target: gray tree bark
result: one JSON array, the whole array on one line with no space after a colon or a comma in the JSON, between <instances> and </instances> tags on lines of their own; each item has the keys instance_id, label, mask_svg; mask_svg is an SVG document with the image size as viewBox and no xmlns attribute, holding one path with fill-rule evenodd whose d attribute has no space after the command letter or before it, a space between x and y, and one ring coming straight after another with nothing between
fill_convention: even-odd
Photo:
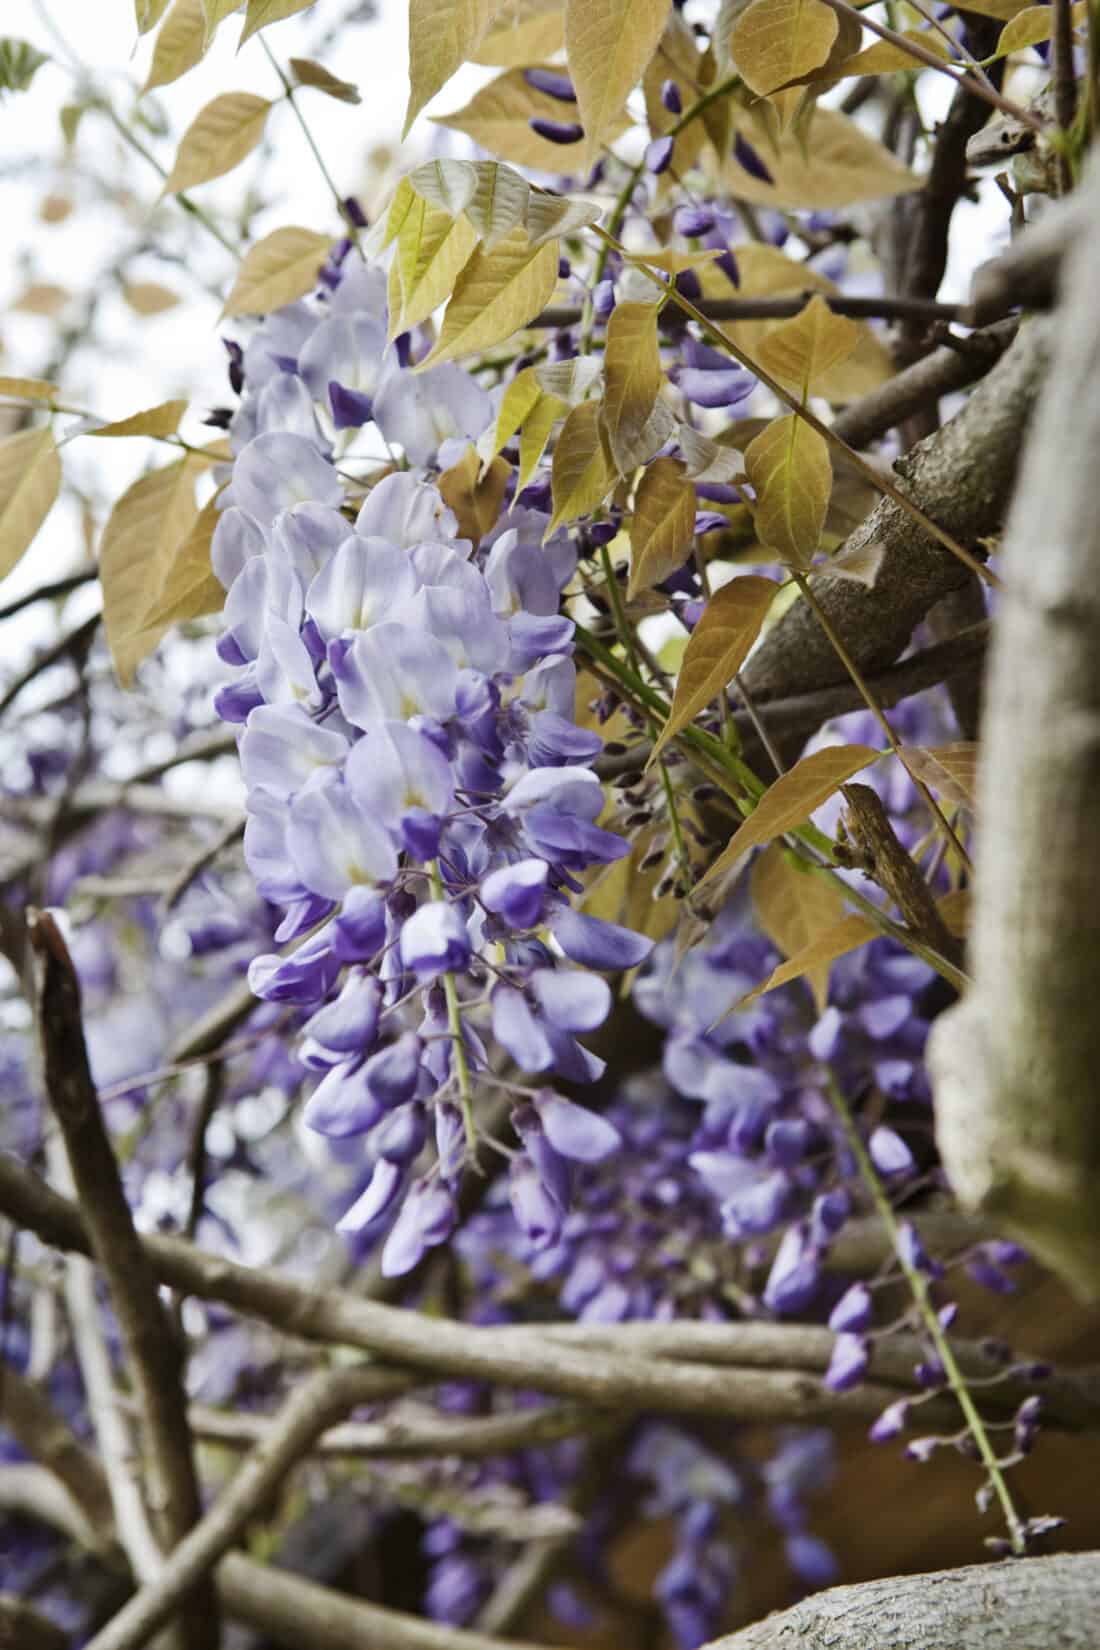
<instances>
[{"instance_id":1,"label":"gray tree bark","mask_svg":"<svg viewBox=\"0 0 1100 1650\"><path fill-rule=\"evenodd\" d=\"M1100 307L1096 302L1095 270L1100 252L1100 167L1093 165L1082 186L1081 232L1066 261L1051 369L1037 407L1003 544L1004 590L994 628L986 689L979 790L975 907L970 949L973 989L935 1026L928 1051L936 1102L938 1143L952 1184L963 1204L998 1220L1088 1299L1100 1295L1100 1107L1097 1103L1100 1045L1100 504L1096 470L1100 446Z\"/></svg>"}]
</instances>

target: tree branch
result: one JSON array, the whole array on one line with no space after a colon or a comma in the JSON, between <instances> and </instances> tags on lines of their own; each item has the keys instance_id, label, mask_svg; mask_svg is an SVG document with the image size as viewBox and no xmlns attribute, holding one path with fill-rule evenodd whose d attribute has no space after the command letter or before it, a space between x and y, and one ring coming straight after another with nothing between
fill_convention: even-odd
<instances>
[{"instance_id":1,"label":"tree branch","mask_svg":"<svg viewBox=\"0 0 1100 1650\"><path fill-rule=\"evenodd\" d=\"M841 411L833 421L833 428L851 447L862 449L942 396L969 386L985 376L1016 337L1019 322L1008 318L957 341L957 345L942 345Z\"/></svg>"},{"instance_id":2,"label":"tree branch","mask_svg":"<svg viewBox=\"0 0 1100 1650\"><path fill-rule=\"evenodd\" d=\"M1100 434L1100 315L1095 302L1095 269L1100 250L1100 167L1092 166L1082 187L1089 226L1070 253L1049 378L1041 397L1004 543L1005 592L992 642L982 750L974 923L971 941L973 989L934 1029L928 1052L937 1102L937 1138L949 1176L963 1203L998 1219L1085 1296L1100 1296L1100 1118L1094 1096L1100 1053L1100 863L1095 846L1100 810L1100 604L1095 575L1100 542L1095 466Z\"/></svg>"}]
</instances>

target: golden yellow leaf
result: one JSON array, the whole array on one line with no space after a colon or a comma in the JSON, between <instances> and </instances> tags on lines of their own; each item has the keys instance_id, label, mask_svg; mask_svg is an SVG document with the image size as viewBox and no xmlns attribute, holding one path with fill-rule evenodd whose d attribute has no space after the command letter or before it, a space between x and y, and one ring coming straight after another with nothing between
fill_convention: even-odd
<instances>
[{"instance_id":1,"label":"golden yellow leaf","mask_svg":"<svg viewBox=\"0 0 1100 1650\"><path fill-rule=\"evenodd\" d=\"M743 472L744 462L742 453L734 447L721 444L684 423L677 427L676 437L686 469L686 473L692 480L723 483L731 482L739 474Z\"/></svg>"},{"instance_id":2,"label":"golden yellow leaf","mask_svg":"<svg viewBox=\"0 0 1100 1650\"><path fill-rule=\"evenodd\" d=\"M42 222L49 224L55 224L65 221L71 214L74 208L73 200L67 195L51 193L44 197L39 208L39 217Z\"/></svg>"},{"instance_id":3,"label":"golden yellow leaf","mask_svg":"<svg viewBox=\"0 0 1100 1650\"><path fill-rule=\"evenodd\" d=\"M557 439L552 464L552 487L553 515L545 534L548 538L560 524L588 514L603 502L614 481L614 474L606 458L600 436L600 403L583 402L570 412Z\"/></svg>"},{"instance_id":4,"label":"golden yellow leaf","mask_svg":"<svg viewBox=\"0 0 1100 1650\"><path fill-rule=\"evenodd\" d=\"M564 48L564 0L503 0L494 21L471 58L473 62L494 67L524 66L543 62Z\"/></svg>"},{"instance_id":5,"label":"golden yellow leaf","mask_svg":"<svg viewBox=\"0 0 1100 1650\"><path fill-rule=\"evenodd\" d=\"M238 46L243 46L250 37L264 27L298 14L313 4L315 0L248 0L244 24Z\"/></svg>"},{"instance_id":6,"label":"golden yellow leaf","mask_svg":"<svg viewBox=\"0 0 1100 1650\"><path fill-rule=\"evenodd\" d=\"M622 256L625 262L641 267L648 266L673 275L688 269L699 269L716 261L721 254L720 249L686 251L677 249L656 249L634 253L627 252Z\"/></svg>"},{"instance_id":7,"label":"golden yellow leaf","mask_svg":"<svg viewBox=\"0 0 1100 1650\"><path fill-rule=\"evenodd\" d=\"M352 105L359 105L362 100L357 86L334 75L321 64L310 59L291 57L289 61L289 66L298 85L313 88L336 100Z\"/></svg>"},{"instance_id":8,"label":"golden yellow leaf","mask_svg":"<svg viewBox=\"0 0 1100 1650\"><path fill-rule=\"evenodd\" d=\"M406 137L417 114L477 49L502 6L502 0L409 0L408 34L410 69L410 93L402 136Z\"/></svg>"},{"instance_id":9,"label":"golden yellow leaf","mask_svg":"<svg viewBox=\"0 0 1100 1650\"><path fill-rule=\"evenodd\" d=\"M48 426L20 432L0 442L0 580L11 572L33 540L57 497L61 480L61 466L52 432Z\"/></svg>"},{"instance_id":10,"label":"golden yellow leaf","mask_svg":"<svg viewBox=\"0 0 1100 1650\"><path fill-rule=\"evenodd\" d=\"M218 27L229 15L240 10L245 0L201 0L205 23L205 37L204 46L209 46L211 40Z\"/></svg>"},{"instance_id":11,"label":"golden yellow leaf","mask_svg":"<svg viewBox=\"0 0 1100 1650\"><path fill-rule=\"evenodd\" d=\"M772 180L770 184L746 171L730 152L725 164L724 182L737 196L756 204L793 208L834 208L919 189L924 181L849 118L834 109L816 109L808 142L796 132L786 133L775 149L767 145L762 155ZM749 143L760 152L760 137L750 113L730 104L734 121Z\"/></svg>"},{"instance_id":12,"label":"golden yellow leaf","mask_svg":"<svg viewBox=\"0 0 1100 1650\"><path fill-rule=\"evenodd\" d=\"M994 57L1001 58L1051 39L1053 24L1052 7L1033 5L1022 10L1007 23L1001 33Z\"/></svg>"},{"instance_id":13,"label":"golden yellow leaf","mask_svg":"<svg viewBox=\"0 0 1100 1650\"><path fill-rule=\"evenodd\" d=\"M331 247L330 238L299 226L279 228L253 246L242 261L236 280L223 309L221 318L247 313L262 314L285 305L302 296L316 285L318 272Z\"/></svg>"},{"instance_id":14,"label":"golden yellow leaf","mask_svg":"<svg viewBox=\"0 0 1100 1650\"><path fill-rule=\"evenodd\" d=\"M785 387L805 401L811 393L817 393L819 384L831 370L850 357L859 342L860 332L854 321L833 312L821 296L815 295L798 315L783 322L768 334L757 348L756 358L765 369Z\"/></svg>"},{"instance_id":15,"label":"golden yellow leaf","mask_svg":"<svg viewBox=\"0 0 1100 1650\"><path fill-rule=\"evenodd\" d=\"M516 228L526 229L527 210L531 189L526 179L512 168L500 162L487 161L476 163L477 187L463 210L484 244L485 252L492 251Z\"/></svg>"},{"instance_id":16,"label":"golden yellow leaf","mask_svg":"<svg viewBox=\"0 0 1100 1650\"><path fill-rule=\"evenodd\" d=\"M35 401L50 400L58 393L59 386L49 381L35 378L12 377L0 376L0 396L7 396L25 400Z\"/></svg>"},{"instance_id":17,"label":"golden yellow leaf","mask_svg":"<svg viewBox=\"0 0 1100 1650\"><path fill-rule=\"evenodd\" d=\"M140 316L154 316L174 307L180 302L178 295L157 282L136 281L124 283L122 291L126 303Z\"/></svg>"},{"instance_id":18,"label":"golden yellow leaf","mask_svg":"<svg viewBox=\"0 0 1100 1650\"><path fill-rule=\"evenodd\" d=\"M146 618L156 603L174 557L190 535L199 515L194 498L194 478L205 462L190 456L143 476L129 488L115 504L102 535L99 557L100 579L103 595L105 632L120 684L130 686L137 665L155 646L168 627L167 623L149 623Z\"/></svg>"},{"instance_id":19,"label":"golden yellow leaf","mask_svg":"<svg viewBox=\"0 0 1100 1650\"><path fill-rule=\"evenodd\" d=\"M598 204L583 197L565 197L532 187L528 198L525 223L528 236L532 246L537 246L553 237L559 239L574 233L578 229L597 220L601 212Z\"/></svg>"},{"instance_id":20,"label":"golden yellow leaf","mask_svg":"<svg viewBox=\"0 0 1100 1650\"><path fill-rule=\"evenodd\" d=\"M950 932L957 937L965 938L968 932L971 918L972 895L970 888L957 888L938 899L936 903L940 915Z\"/></svg>"},{"instance_id":21,"label":"golden yellow leaf","mask_svg":"<svg viewBox=\"0 0 1100 1650\"><path fill-rule=\"evenodd\" d=\"M642 77L664 31L672 0L566 0L565 39L569 69L577 94L581 122L585 133L585 165L590 164L599 152L633 88Z\"/></svg>"},{"instance_id":22,"label":"golden yellow leaf","mask_svg":"<svg viewBox=\"0 0 1100 1650\"><path fill-rule=\"evenodd\" d=\"M553 394L543 393L525 421L520 436L520 463L517 475L517 492L522 490L530 480L543 453L554 425L569 412L569 404Z\"/></svg>"},{"instance_id":23,"label":"golden yellow leaf","mask_svg":"<svg viewBox=\"0 0 1100 1650\"><path fill-rule=\"evenodd\" d=\"M879 39L866 48L853 54L836 67L836 80L855 75L867 75L914 70L920 67L913 55L894 42ZM941 36L933 32L902 31L903 37L948 61L951 49Z\"/></svg>"},{"instance_id":24,"label":"golden yellow leaf","mask_svg":"<svg viewBox=\"0 0 1100 1650\"><path fill-rule=\"evenodd\" d=\"M107 423L87 432L90 436L101 437L144 436L160 438L174 435L188 404L187 399L176 399L164 402L125 418Z\"/></svg>"},{"instance_id":25,"label":"golden yellow leaf","mask_svg":"<svg viewBox=\"0 0 1100 1650\"><path fill-rule=\"evenodd\" d=\"M202 0L175 0L173 5L159 32L155 43L149 72L142 90L144 94L160 86L173 83L201 61L207 42L207 30Z\"/></svg>"},{"instance_id":26,"label":"golden yellow leaf","mask_svg":"<svg viewBox=\"0 0 1100 1650\"><path fill-rule=\"evenodd\" d=\"M737 18L729 38L728 48L735 66L750 89L763 97L821 66L827 60L839 27L836 15L822 0L754 0Z\"/></svg>"},{"instance_id":27,"label":"golden yellow leaf","mask_svg":"<svg viewBox=\"0 0 1100 1650\"><path fill-rule=\"evenodd\" d=\"M628 598L659 584L686 561L691 553L694 534L695 490L679 460L665 457L657 459L644 470L636 492L630 533L631 557Z\"/></svg>"},{"instance_id":28,"label":"golden yellow leaf","mask_svg":"<svg viewBox=\"0 0 1100 1650\"><path fill-rule=\"evenodd\" d=\"M793 414L773 420L750 444L745 453L746 473L758 496L753 517L760 542L793 566L806 567L819 547L832 484L832 471L827 441L797 416Z\"/></svg>"},{"instance_id":29,"label":"golden yellow leaf","mask_svg":"<svg viewBox=\"0 0 1100 1650\"><path fill-rule=\"evenodd\" d=\"M224 607L225 590L211 568L211 543L219 515L216 499L211 498L199 513L188 535L173 552L160 590L142 622L143 631L165 630L174 624L218 612Z\"/></svg>"},{"instance_id":30,"label":"golden yellow leaf","mask_svg":"<svg viewBox=\"0 0 1100 1650\"><path fill-rule=\"evenodd\" d=\"M625 301L617 305L608 319L606 335L603 422L611 453L619 472L626 476L654 455L657 448L646 438L647 426L664 381L658 346L658 304Z\"/></svg>"},{"instance_id":31,"label":"golden yellow leaf","mask_svg":"<svg viewBox=\"0 0 1100 1650\"><path fill-rule=\"evenodd\" d=\"M666 134L680 118L665 108L661 93L662 85L672 79L679 87L684 108L698 100L704 90L701 79L702 61L695 35L678 10L672 10L656 51L645 72L643 83L647 125L653 136ZM670 172L664 175L683 177L693 166L707 135L702 120L694 120L675 139Z\"/></svg>"},{"instance_id":32,"label":"golden yellow leaf","mask_svg":"<svg viewBox=\"0 0 1100 1650\"><path fill-rule=\"evenodd\" d=\"M805 947L775 969L769 976L742 999L744 1004L805 974L828 968L832 961L877 937L879 931L869 919L857 913L849 913L827 929L819 933Z\"/></svg>"},{"instance_id":33,"label":"golden yellow leaf","mask_svg":"<svg viewBox=\"0 0 1100 1650\"><path fill-rule=\"evenodd\" d=\"M492 346L513 336L548 303L557 281L558 247L553 240L533 250L522 228L515 228L491 253L479 246L461 272L444 315L437 344L421 367L429 366Z\"/></svg>"},{"instance_id":34,"label":"golden yellow leaf","mask_svg":"<svg viewBox=\"0 0 1100 1650\"><path fill-rule=\"evenodd\" d=\"M844 914L843 897L833 885L800 862L778 844L773 843L754 862L750 879L751 898L757 923L787 959L801 955L825 934L834 929ZM831 957L823 957L811 962L803 970L809 981L818 1013L826 1008Z\"/></svg>"},{"instance_id":35,"label":"golden yellow leaf","mask_svg":"<svg viewBox=\"0 0 1100 1650\"><path fill-rule=\"evenodd\" d=\"M254 150L262 138L271 105L269 100L247 93L228 93L215 98L201 110L182 137L171 171L164 185L164 193L180 193L228 173Z\"/></svg>"},{"instance_id":36,"label":"golden yellow leaf","mask_svg":"<svg viewBox=\"0 0 1100 1650\"><path fill-rule=\"evenodd\" d=\"M662 729L649 762L655 758L664 745L722 693L741 668L757 638L779 586L770 579L755 575L742 575L725 584L710 597L690 637L680 667L669 717Z\"/></svg>"},{"instance_id":37,"label":"golden yellow leaf","mask_svg":"<svg viewBox=\"0 0 1100 1650\"><path fill-rule=\"evenodd\" d=\"M144 34L154 28L166 9L169 0L134 0L135 19L139 34Z\"/></svg>"},{"instance_id":38,"label":"golden yellow leaf","mask_svg":"<svg viewBox=\"0 0 1100 1650\"><path fill-rule=\"evenodd\" d=\"M555 173L579 170L583 160L583 143L564 145L552 142L529 127L531 118L543 118L561 123L573 120L570 107L529 85L525 78L525 68L514 68L500 75L479 90L471 101L455 112L433 118L437 124L466 134L490 153L514 164ZM609 141L627 126L624 119Z\"/></svg>"},{"instance_id":39,"label":"golden yellow leaf","mask_svg":"<svg viewBox=\"0 0 1100 1650\"><path fill-rule=\"evenodd\" d=\"M972 0L967 0L967 9L982 15L1003 21L1008 21L1022 9L1022 0Z\"/></svg>"},{"instance_id":40,"label":"golden yellow leaf","mask_svg":"<svg viewBox=\"0 0 1100 1650\"><path fill-rule=\"evenodd\" d=\"M741 283L738 295L746 297L773 297L801 295L809 290L833 296L839 291L834 284L801 261L790 258L779 249L764 243L743 243L736 248ZM836 403L854 399L878 387L893 375L895 369L891 354L866 322L853 322L858 336L853 353L817 378L815 393ZM788 322L773 320L724 323L723 329L744 353L755 359L765 338ZM721 273L705 267L700 274L706 298L728 297L729 289Z\"/></svg>"},{"instance_id":41,"label":"golden yellow leaf","mask_svg":"<svg viewBox=\"0 0 1100 1650\"><path fill-rule=\"evenodd\" d=\"M465 216L454 217L415 195L397 233L397 247L390 271L389 335L391 339L428 317L451 295L458 275L469 259L477 243L477 233Z\"/></svg>"},{"instance_id":42,"label":"golden yellow leaf","mask_svg":"<svg viewBox=\"0 0 1100 1650\"><path fill-rule=\"evenodd\" d=\"M475 547L498 520L511 468L506 461L498 457L493 459L483 476L476 448L471 444L457 464L441 474L437 484L445 503L454 511L462 537L470 539Z\"/></svg>"},{"instance_id":43,"label":"golden yellow leaf","mask_svg":"<svg viewBox=\"0 0 1100 1650\"><path fill-rule=\"evenodd\" d=\"M477 190L479 179L477 162L447 158L442 158L421 164L405 180L415 192L438 208L454 216L465 209ZM399 203L395 197L395 209Z\"/></svg>"},{"instance_id":44,"label":"golden yellow leaf","mask_svg":"<svg viewBox=\"0 0 1100 1650\"><path fill-rule=\"evenodd\" d=\"M801 824L844 783L877 759L882 753L870 747L854 744L827 747L803 758L766 791L751 814L742 823L720 856L709 869L702 881L707 882L730 870L751 848L765 844Z\"/></svg>"},{"instance_id":45,"label":"golden yellow leaf","mask_svg":"<svg viewBox=\"0 0 1100 1650\"><path fill-rule=\"evenodd\" d=\"M10 306L14 310L46 317L54 317L69 300L70 294L68 290L56 284L47 282L34 282L25 287Z\"/></svg>"},{"instance_id":46,"label":"golden yellow leaf","mask_svg":"<svg viewBox=\"0 0 1100 1650\"><path fill-rule=\"evenodd\" d=\"M977 793L977 770L980 746L975 742L959 741L932 748L905 745L898 751L912 776L952 803L974 809Z\"/></svg>"}]
</instances>

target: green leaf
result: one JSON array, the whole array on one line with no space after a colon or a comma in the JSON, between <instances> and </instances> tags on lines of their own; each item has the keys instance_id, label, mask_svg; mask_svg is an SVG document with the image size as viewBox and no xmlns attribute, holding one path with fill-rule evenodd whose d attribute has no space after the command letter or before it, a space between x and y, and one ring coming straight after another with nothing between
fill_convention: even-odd
<instances>
[{"instance_id":1,"label":"green leaf","mask_svg":"<svg viewBox=\"0 0 1100 1650\"><path fill-rule=\"evenodd\" d=\"M28 42L9 37L0 39L0 97L9 92L19 92L27 89L38 69L49 60L48 55L40 52Z\"/></svg>"},{"instance_id":2,"label":"green leaf","mask_svg":"<svg viewBox=\"0 0 1100 1650\"><path fill-rule=\"evenodd\" d=\"M857 913L850 913L843 916L828 928L817 932L803 948L790 955L788 961L778 966L769 976L742 999L741 1006L768 992L805 975L810 975L812 984L824 972L826 979L831 962L877 937L880 932L869 919Z\"/></svg>"},{"instance_id":3,"label":"green leaf","mask_svg":"<svg viewBox=\"0 0 1100 1650\"><path fill-rule=\"evenodd\" d=\"M166 9L169 0L134 0L135 20L139 35L143 35L155 27Z\"/></svg>"},{"instance_id":4,"label":"green leaf","mask_svg":"<svg viewBox=\"0 0 1100 1650\"><path fill-rule=\"evenodd\" d=\"M186 398L167 401L123 419L104 424L86 433L91 436L102 437L144 436L162 438L175 434L181 419L188 406Z\"/></svg>"},{"instance_id":5,"label":"green leaf","mask_svg":"<svg viewBox=\"0 0 1100 1650\"><path fill-rule=\"evenodd\" d=\"M580 117L585 133L584 165L590 165L604 145L631 92L642 77L664 31L672 0L566 0L565 40L569 69L577 94Z\"/></svg>"},{"instance_id":6,"label":"green leaf","mask_svg":"<svg viewBox=\"0 0 1100 1650\"><path fill-rule=\"evenodd\" d=\"M612 457L621 475L626 476L653 457L665 439L652 431L651 416L664 382L658 344L658 304L625 301L615 306L608 320L606 333L603 423Z\"/></svg>"},{"instance_id":7,"label":"green leaf","mask_svg":"<svg viewBox=\"0 0 1100 1650\"><path fill-rule=\"evenodd\" d=\"M723 586L711 596L690 637L681 663L669 717L654 747L650 763L670 740L720 695L738 673L758 637L779 586L770 579L755 575L742 575Z\"/></svg>"},{"instance_id":8,"label":"green leaf","mask_svg":"<svg viewBox=\"0 0 1100 1650\"><path fill-rule=\"evenodd\" d=\"M11 572L33 540L54 502L60 489L61 467L53 435L48 427L23 431L0 442L0 580Z\"/></svg>"},{"instance_id":9,"label":"green leaf","mask_svg":"<svg viewBox=\"0 0 1100 1650\"><path fill-rule=\"evenodd\" d=\"M547 539L560 524L589 514L602 503L614 481L614 474L606 458L600 436L600 403L584 401L570 412L557 439L552 462L552 489L553 515L544 535Z\"/></svg>"},{"instance_id":10,"label":"green leaf","mask_svg":"<svg viewBox=\"0 0 1100 1650\"><path fill-rule=\"evenodd\" d=\"M410 93L402 136L406 137L418 113L477 49L502 6L503 0L409 0L409 31Z\"/></svg>"},{"instance_id":11,"label":"green leaf","mask_svg":"<svg viewBox=\"0 0 1100 1650\"><path fill-rule=\"evenodd\" d=\"M646 468L637 489L630 533L631 563L627 595L630 600L640 591L653 588L684 564L691 553L695 518L695 488L687 478L684 465L676 459L662 456Z\"/></svg>"},{"instance_id":12,"label":"green leaf","mask_svg":"<svg viewBox=\"0 0 1100 1650\"><path fill-rule=\"evenodd\" d=\"M293 57L289 59L289 67L298 85L313 88L338 101L357 106L362 100L357 86L334 75L321 64L309 59Z\"/></svg>"},{"instance_id":13,"label":"green leaf","mask_svg":"<svg viewBox=\"0 0 1100 1650\"><path fill-rule=\"evenodd\" d=\"M155 647L169 625L149 619L176 555L190 535L199 515L194 500L194 477L206 462L189 455L177 462L143 476L129 488L115 504L101 538L99 561L104 604L104 627L118 678L123 687L130 687L138 663Z\"/></svg>"},{"instance_id":14,"label":"green leaf","mask_svg":"<svg viewBox=\"0 0 1100 1650\"><path fill-rule=\"evenodd\" d=\"M750 879L751 898L757 923L787 959L798 956L836 926L844 914L844 898L836 887L774 842L754 862ZM831 958L821 957L802 970L807 975L818 1013L823 1013L826 1007Z\"/></svg>"},{"instance_id":15,"label":"green leaf","mask_svg":"<svg viewBox=\"0 0 1100 1650\"><path fill-rule=\"evenodd\" d=\"M811 393L816 393L819 382L837 366L851 356L860 341L860 330L854 321L833 312L821 296L815 294L799 314L783 322L768 333L759 346L756 358L764 368L786 388L799 395L804 402Z\"/></svg>"},{"instance_id":16,"label":"green leaf","mask_svg":"<svg viewBox=\"0 0 1100 1650\"><path fill-rule=\"evenodd\" d=\"M539 246L551 238L562 238L597 220L602 212L598 204L582 197L563 197L532 186L527 204L526 223L528 238L533 246Z\"/></svg>"},{"instance_id":17,"label":"green leaf","mask_svg":"<svg viewBox=\"0 0 1100 1650\"><path fill-rule=\"evenodd\" d=\"M212 570L211 561L212 538L220 513L214 497L203 506L187 536L173 551L161 588L142 622L143 632L163 631L175 624L218 612L224 607L225 589Z\"/></svg>"},{"instance_id":18,"label":"green leaf","mask_svg":"<svg viewBox=\"0 0 1100 1650\"><path fill-rule=\"evenodd\" d=\"M472 353L509 339L546 306L557 284L558 246L553 240L533 250L522 228L516 228L491 252L479 246L461 272L443 318L439 339L433 351L416 370Z\"/></svg>"},{"instance_id":19,"label":"green leaf","mask_svg":"<svg viewBox=\"0 0 1100 1650\"><path fill-rule=\"evenodd\" d=\"M220 318L243 314L263 314L289 303L302 296L315 286L320 268L332 247L329 237L296 226L277 229L252 247L241 263L236 280L224 307Z\"/></svg>"},{"instance_id":20,"label":"green leaf","mask_svg":"<svg viewBox=\"0 0 1100 1650\"><path fill-rule=\"evenodd\" d=\"M207 25L201 0L175 0L173 5L158 34L154 46L150 69L142 90L144 95L157 87L173 83L201 61L208 42Z\"/></svg>"},{"instance_id":21,"label":"green leaf","mask_svg":"<svg viewBox=\"0 0 1100 1650\"><path fill-rule=\"evenodd\" d=\"M725 849L707 872L700 886L731 870L751 848L765 844L801 824L844 783L879 758L882 753L870 747L854 744L827 747L804 758L773 783L738 829Z\"/></svg>"},{"instance_id":22,"label":"green leaf","mask_svg":"<svg viewBox=\"0 0 1100 1650\"><path fill-rule=\"evenodd\" d=\"M238 49L246 43L248 39L262 28L295 15L307 9L315 0L248 0L244 25L240 38Z\"/></svg>"},{"instance_id":23,"label":"green leaf","mask_svg":"<svg viewBox=\"0 0 1100 1650\"><path fill-rule=\"evenodd\" d=\"M202 109L183 135L170 173L164 184L164 193L180 193L228 173L254 150L262 139L271 104L269 100L241 92L220 95Z\"/></svg>"},{"instance_id":24,"label":"green leaf","mask_svg":"<svg viewBox=\"0 0 1100 1650\"><path fill-rule=\"evenodd\" d=\"M793 566L806 567L819 547L832 485L832 469L826 440L795 414L773 420L750 444L745 453L746 473L758 496L753 517L760 542Z\"/></svg>"},{"instance_id":25,"label":"green leaf","mask_svg":"<svg viewBox=\"0 0 1100 1650\"><path fill-rule=\"evenodd\" d=\"M575 357L561 362L541 362L534 367L535 377L543 390L573 406L583 399L602 375L602 366L597 357Z\"/></svg>"},{"instance_id":26,"label":"green leaf","mask_svg":"<svg viewBox=\"0 0 1100 1650\"><path fill-rule=\"evenodd\" d=\"M414 194L398 231L396 252L390 267L389 283L390 339L426 319L451 296L457 277L471 257L477 243L477 234L465 216L454 217Z\"/></svg>"},{"instance_id":27,"label":"green leaf","mask_svg":"<svg viewBox=\"0 0 1100 1650\"><path fill-rule=\"evenodd\" d=\"M754 0L736 19L728 44L734 65L750 89L764 97L826 63L839 27L836 14L821 0Z\"/></svg>"}]
</instances>

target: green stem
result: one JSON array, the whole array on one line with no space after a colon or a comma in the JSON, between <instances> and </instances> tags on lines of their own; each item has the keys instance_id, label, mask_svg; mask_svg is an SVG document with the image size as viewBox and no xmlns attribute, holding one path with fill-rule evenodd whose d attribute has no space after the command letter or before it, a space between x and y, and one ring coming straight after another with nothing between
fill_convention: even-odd
<instances>
[{"instance_id":1,"label":"green stem","mask_svg":"<svg viewBox=\"0 0 1100 1650\"><path fill-rule=\"evenodd\" d=\"M352 221L345 206L343 197L329 171L323 155L299 106L295 93L295 88L270 48L264 34L261 30L257 38L273 70L283 86L284 98L292 110L324 181L333 197L337 209L360 256L365 258L359 240L358 228Z\"/></svg>"},{"instance_id":2,"label":"green stem","mask_svg":"<svg viewBox=\"0 0 1100 1650\"><path fill-rule=\"evenodd\" d=\"M830 1071L827 1081L832 1103L879 1217L892 1242L899 1265L906 1279L930 1340L941 1363L1002 1509L1014 1554L1022 1555L1026 1548L1025 1532L981 1414L978 1410L931 1299L927 1278L905 1258L899 1241L900 1229L895 1212L834 1074Z\"/></svg>"}]
</instances>

